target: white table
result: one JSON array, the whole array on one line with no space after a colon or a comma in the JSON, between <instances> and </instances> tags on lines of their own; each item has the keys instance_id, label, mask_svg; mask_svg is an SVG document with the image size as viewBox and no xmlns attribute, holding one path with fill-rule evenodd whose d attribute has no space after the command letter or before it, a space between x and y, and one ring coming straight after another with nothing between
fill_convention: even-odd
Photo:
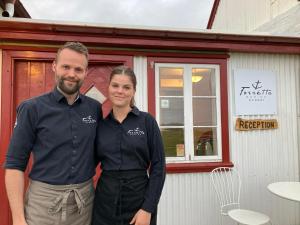
<instances>
[{"instance_id":1,"label":"white table","mask_svg":"<svg viewBox=\"0 0 300 225\"><path fill-rule=\"evenodd\" d=\"M290 200L300 202L300 182L276 182L268 185L268 190L272 192L274 194L280 197Z\"/></svg>"}]
</instances>

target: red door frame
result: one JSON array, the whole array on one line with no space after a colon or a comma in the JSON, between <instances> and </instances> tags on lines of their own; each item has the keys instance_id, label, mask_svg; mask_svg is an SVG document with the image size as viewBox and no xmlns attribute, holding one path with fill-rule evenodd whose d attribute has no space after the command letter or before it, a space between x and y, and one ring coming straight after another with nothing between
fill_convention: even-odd
<instances>
[{"instance_id":1,"label":"red door frame","mask_svg":"<svg viewBox=\"0 0 300 225\"><path fill-rule=\"evenodd\" d=\"M15 108L13 108L14 98L14 61L19 59L30 60L47 60L52 61L55 57L56 52L28 51L9 51L3 50L2 55L2 63L1 92L0 119L1 123L0 128L0 137L1 141L0 146L0 186L5 187L4 178L4 173L3 164L5 160L5 153L9 143L12 132L14 119L13 117ZM89 58L89 63L121 63L130 67L134 66L133 65L133 56L125 55L105 55L91 54ZM6 194L5 188L0 188L0 196L1 208L0 212L1 224L6 225L12 224L9 207L8 200Z\"/></svg>"}]
</instances>

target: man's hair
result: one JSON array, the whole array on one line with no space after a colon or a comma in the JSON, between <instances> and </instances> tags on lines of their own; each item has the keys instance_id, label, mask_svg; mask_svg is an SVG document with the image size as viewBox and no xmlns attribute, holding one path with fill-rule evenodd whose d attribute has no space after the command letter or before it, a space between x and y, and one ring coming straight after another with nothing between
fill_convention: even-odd
<instances>
[{"instance_id":1,"label":"man's hair","mask_svg":"<svg viewBox=\"0 0 300 225\"><path fill-rule=\"evenodd\" d=\"M55 60L57 61L61 51L65 49L69 49L74 51L80 54L83 54L86 58L88 62L88 59L89 55L88 50L86 46L79 42L66 42L64 45L59 48L56 55L56 59Z\"/></svg>"}]
</instances>

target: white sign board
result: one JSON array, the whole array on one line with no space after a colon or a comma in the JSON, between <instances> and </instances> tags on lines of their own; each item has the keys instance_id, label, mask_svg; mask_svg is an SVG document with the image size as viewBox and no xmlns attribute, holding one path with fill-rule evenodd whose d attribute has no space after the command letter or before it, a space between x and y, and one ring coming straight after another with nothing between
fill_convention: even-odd
<instances>
[{"instance_id":1,"label":"white sign board","mask_svg":"<svg viewBox=\"0 0 300 225\"><path fill-rule=\"evenodd\" d=\"M276 94L276 76L274 72L270 71L257 70L239 69L234 70L235 100L235 111L236 115L273 115L277 113Z\"/></svg>"}]
</instances>

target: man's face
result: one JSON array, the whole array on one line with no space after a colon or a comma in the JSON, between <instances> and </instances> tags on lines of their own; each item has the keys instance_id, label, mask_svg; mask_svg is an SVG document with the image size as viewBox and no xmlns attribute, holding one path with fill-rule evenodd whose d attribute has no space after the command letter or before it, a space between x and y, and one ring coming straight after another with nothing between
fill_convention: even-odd
<instances>
[{"instance_id":1,"label":"man's face","mask_svg":"<svg viewBox=\"0 0 300 225\"><path fill-rule=\"evenodd\" d=\"M74 94L78 92L83 82L87 72L87 61L86 56L70 49L63 49L58 56L55 62L53 62L52 69L55 74L55 78L56 84L62 92L68 95Z\"/></svg>"}]
</instances>

